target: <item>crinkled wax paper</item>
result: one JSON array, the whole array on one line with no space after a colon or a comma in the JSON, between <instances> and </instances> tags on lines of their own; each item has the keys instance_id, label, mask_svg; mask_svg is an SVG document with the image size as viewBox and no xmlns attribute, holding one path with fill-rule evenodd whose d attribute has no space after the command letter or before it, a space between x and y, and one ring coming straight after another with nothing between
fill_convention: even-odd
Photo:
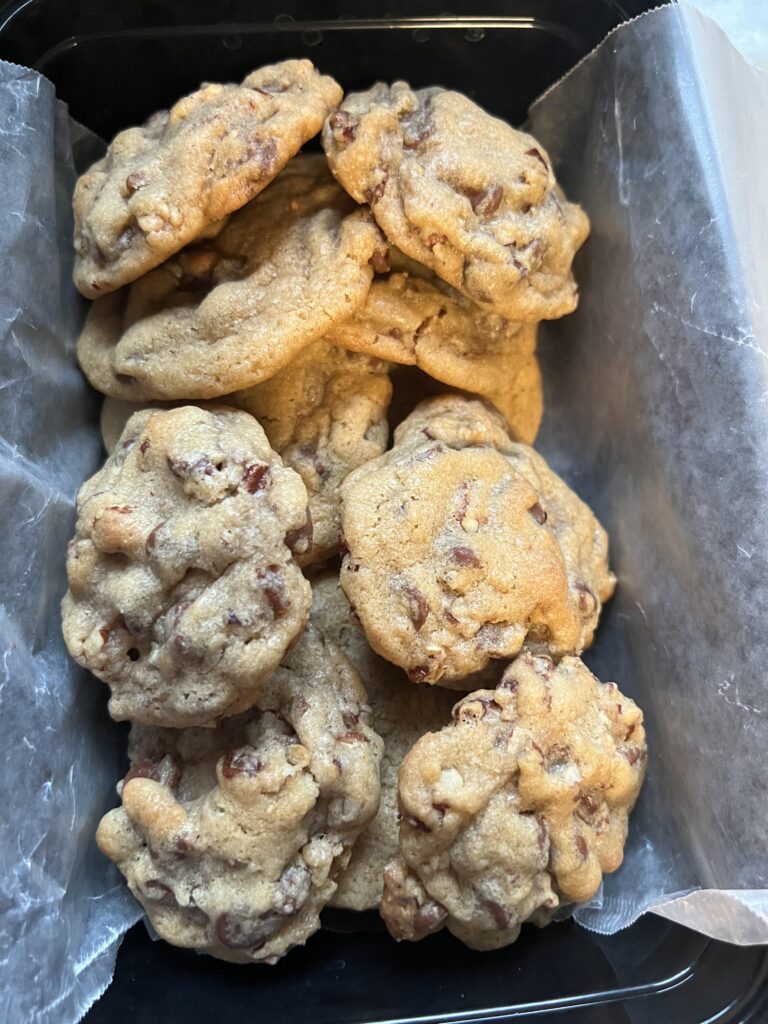
<instances>
[{"instance_id":1,"label":"crinkled wax paper","mask_svg":"<svg viewBox=\"0 0 768 1024\"><path fill-rule=\"evenodd\" d=\"M621 582L588 659L601 678L615 678L645 709L650 751L647 782L633 819L623 868L605 880L602 909L581 908L575 917L594 930L613 932L649 909L719 938L745 943L768 942L768 789L764 782L768 741L768 682L766 674L768 603L768 187L768 80L748 65L714 24L693 11L669 6L619 29L531 108L530 127L548 149L565 189L583 203L592 219L593 233L576 266L583 296L577 314L542 328L547 413L539 446L597 511L612 538L612 561Z\"/></svg>"},{"instance_id":2,"label":"crinkled wax paper","mask_svg":"<svg viewBox=\"0 0 768 1024\"><path fill-rule=\"evenodd\" d=\"M59 604L65 584L64 557L74 520L74 496L82 479L93 472L101 457L95 422L97 403L74 365L74 342L84 309L71 284L71 192L75 177L72 152L92 148L93 140L70 121L49 83L32 72L0 63L0 237L3 258L0 279L0 613L0 800L3 822L0 840L0 1020L11 1022L75 1021L110 982L119 936L138 916L116 870L98 852L92 839L99 816L114 800L114 786L124 759L124 731L110 724L105 710L106 688L76 668L67 656L60 633Z\"/></svg>"},{"instance_id":3,"label":"crinkled wax paper","mask_svg":"<svg viewBox=\"0 0 768 1024\"><path fill-rule=\"evenodd\" d=\"M764 640L768 609L768 325L766 203L768 89L715 27L693 11L663 9L618 30L532 108L531 127L550 151L567 191L585 203L594 231L576 266L583 297L578 313L541 330L548 403L541 449L595 507L611 533L620 586L589 661L603 678L616 678L646 709L650 748L648 780L633 821L624 867L606 880L602 905L577 910L578 919L594 930L613 932L649 908L721 938L742 942L768 941L768 789L762 780L768 739ZM111 977L118 937L138 915L115 871L95 850L93 830L121 772L125 736L105 715L106 688L76 670L66 656L59 630L65 547L73 525L73 496L101 458L93 397L74 367L73 343L83 312L70 283L71 235L69 203L77 151L94 141L69 121L48 83L30 71L0 65L0 233L4 256L0 290L0 496L3 512L0 596L0 739L4 825L0 851L1 1018L16 1021L74 1021L100 993Z\"/></svg>"}]
</instances>

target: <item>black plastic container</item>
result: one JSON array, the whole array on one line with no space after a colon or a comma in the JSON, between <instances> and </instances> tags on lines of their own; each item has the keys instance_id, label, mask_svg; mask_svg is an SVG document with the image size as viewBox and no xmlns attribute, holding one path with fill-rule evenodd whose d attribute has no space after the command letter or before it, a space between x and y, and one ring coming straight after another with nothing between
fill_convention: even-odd
<instances>
[{"instance_id":1,"label":"black plastic container","mask_svg":"<svg viewBox=\"0 0 768 1024\"><path fill-rule=\"evenodd\" d=\"M327 912L327 928L275 967L238 967L152 942L142 925L133 929L122 946L113 985L87 1016L90 1024L173 1024L227 1020L289 1021L293 1024L360 1024L364 1022L556 1020L573 1024L685 1024L768 1021L768 950L759 947L739 948L716 942L650 915L615 937L597 937L568 921L543 930L527 927L516 945L494 953L475 954L444 933L414 945L394 945L377 916ZM249 2L238 0L18 0L0 7L0 57L36 68L51 79L76 118L107 138L197 86L201 80L236 80L261 63L306 55L349 88L364 87L377 78L406 78L417 86L437 83L461 89L495 113L519 123L531 101L593 47L616 24L655 5L644 0L501 0L461 5L476 10L461 15L444 12L448 0L341 0L337 2Z\"/></svg>"}]
</instances>

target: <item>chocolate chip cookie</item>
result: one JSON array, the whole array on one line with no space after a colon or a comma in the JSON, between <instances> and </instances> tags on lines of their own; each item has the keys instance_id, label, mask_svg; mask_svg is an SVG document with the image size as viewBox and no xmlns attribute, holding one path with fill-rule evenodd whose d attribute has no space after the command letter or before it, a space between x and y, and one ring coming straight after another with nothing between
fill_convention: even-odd
<instances>
[{"instance_id":1,"label":"chocolate chip cookie","mask_svg":"<svg viewBox=\"0 0 768 1024\"><path fill-rule=\"evenodd\" d=\"M587 901L596 893L604 873L615 871L621 864L629 816L643 781L647 752L641 710L612 683L601 684L577 657L564 657L556 667L550 658L524 653L506 671L496 689L471 693L454 707L452 724L419 740L404 760L399 774L400 856L387 867L381 913L395 938L416 940L444 926L473 949L494 949L514 941L524 920L544 921L559 903Z\"/></svg>"},{"instance_id":2,"label":"chocolate chip cookie","mask_svg":"<svg viewBox=\"0 0 768 1024\"><path fill-rule=\"evenodd\" d=\"M417 687L411 684L401 670L378 656L371 650L342 590L336 574L325 574L312 581L313 600L311 619L325 635L342 649L362 677L373 714L373 726L385 742L381 766L381 800L378 813L357 840L348 865L338 879L338 887L329 903L334 906L358 911L378 907L382 895L385 865L398 854L397 781L401 762L416 741L428 731L437 731L451 721L451 709L459 696L438 687Z\"/></svg>"},{"instance_id":3,"label":"chocolate chip cookie","mask_svg":"<svg viewBox=\"0 0 768 1024\"><path fill-rule=\"evenodd\" d=\"M382 237L366 210L355 210L350 198L333 182L322 155L296 157L262 194L238 212L212 241L189 247L129 287L95 302L78 343L78 359L92 386L106 394L129 401L219 397L272 377L305 347L352 313L366 299L375 265L386 256Z\"/></svg>"},{"instance_id":4,"label":"chocolate chip cookie","mask_svg":"<svg viewBox=\"0 0 768 1024\"><path fill-rule=\"evenodd\" d=\"M589 232L587 217L578 205L567 202L556 182L548 155L534 138L489 115L464 95L437 88L413 90L405 82L379 83L366 92L347 94L339 110L329 116L321 137L334 175L359 203L367 203L390 241L485 309L517 322L558 318L576 309L578 294L571 270L572 259Z\"/></svg>"},{"instance_id":5,"label":"chocolate chip cookie","mask_svg":"<svg viewBox=\"0 0 768 1024\"><path fill-rule=\"evenodd\" d=\"M450 387L484 396L502 412L514 437L530 445L534 440L540 423L543 407L541 376L536 355L536 324L514 323L480 308L425 268L393 248L390 254L391 274L375 278L365 303L350 317L333 330L330 336L338 344L400 364L417 366L435 379Z\"/></svg>"},{"instance_id":6,"label":"chocolate chip cookie","mask_svg":"<svg viewBox=\"0 0 768 1024\"><path fill-rule=\"evenodd\" d=\"M131 417L106 465L79 490L76 532L66 555L69 589L62 603L64 637L72 657L111 686L110 711L114 718L174 727L206 725L250 707L289 646L302 630L310 613L311 591L294 558L311 545L306 490L300 478L273 452L257 422L249 414L231 409L183 407L165 411L143 411Z\"/></svg>"},{"instance_id":7,"label":"chocolate chip cookie","mask_svg":"<svg viewBox=\"0 0 768 1024\"><path fill-rule=\"evenodd\" d=\"M589 508L554 474L535 450L511 440L500 415L478 401L448 395L422 403L395 431L393 449L350 474L342 484L342 520L345 548L340 583L361 620L370 645L384 657L405 669L412 681L432 683L462 679L498 658L512 658L524 646L557 656L581 652L591 642L603 602L611 595L615 582L607 563L607 536Z\"/></svg>"},{"instance_id":8,"label":"chocolate chip cookie","mask_svg":"<svg viewBox=\"0 0 768 1024\"><path fill-rule=\"evenodd\" d=\"M340 484L349 472L384 452L388 438L387 410L392 390L387 371L389 365L378 358L340 348L323 339L307 346L290 364L266 382L225 397L226 403L244 409L258 419L272 447L279 453L285 464L300 473L308 492L313 534L310 549L297 556L300 565L310 565L338 554L341 529ZM110 452L130 415L142 406L107 397L102 410L101 426L106 448Z\"/></svg>"},{"instance_id":9,"label":"chocolate chip cookie","mask_svg":"<svg viewBox=\"0 0 768 1024\"><path fill-rule=\"evenodd\" d=\"M100 847L120 868L158 933L169 942L233 961L273 963L319 928L319 913L335 890L335 877L347 860L356 836L377 812L382 741L370 726L370 711L359 677L343 654L310 625L261 692L258 707L209 729L170 730L134 726L131 736L131 768L121 786L122 806L104 816L96 836Z\"/></svg>"},{"instance_id":10,"label":"chocolate chip cookie","mask_svg":"<svg viewBox=\"0 0 768 1024\"><path fill-rule=\"evenodd\" d=\"M335 80L319 74L309 60L290 60L252 72L238 85L209 84L180 100L169 110L154 114L145 124L119 133L104 156L77 181L73 202L75 225L75 284L88 298L100 297L140 277L191 242L219 228L221 220L253 199L273 178L306 141L316 134L343 94Z\"/></svg>"}]
</instances>

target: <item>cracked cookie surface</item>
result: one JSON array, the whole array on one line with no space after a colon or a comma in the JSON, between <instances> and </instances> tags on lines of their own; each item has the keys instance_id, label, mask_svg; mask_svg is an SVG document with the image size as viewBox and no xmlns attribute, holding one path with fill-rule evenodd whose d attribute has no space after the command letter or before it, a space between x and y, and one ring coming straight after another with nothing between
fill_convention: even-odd
<instances>
[{"instance_id":1,"label":"cracked cookie surface","mask_svg":"<svg viewBox=\"0 0 768 1024\"><path fill-rule=\"evenodd\" d=\"M484 668L491 659L512 658L524 645L556 656L579 653L591 642L603 602L612 594L616 582L607 565L607 535L590 510L531 448L511 440L500 415L477 401L449 395L422 403L395 431L393 449L347 476L342 486L342 520L345 550L340 582L362 622L368 640L376 652L406 670L412 682L456 682Z\"/></svg>"},{"instance_id":2,"label":"cracked cookie surface","mask_svg":"<svg viewBox=\"0 0 768 1024\"><path fill-rule=\"evenodd\" d=\"M129 287L95 302L78 341L78 360L93 387L105 394L128 401L219 397L271 378L304 348L352 313L368 294L374 269L386 252L382 237L367 211L354 209L354 204L330 177L323 155L298 155L265 191L235 215L214 240L189 247Z\"/></svg>"},{"instance_id":3,"label":"cracked cookie surface","mask_svg":"<svg viewBox=\"0 0 768 1024\"><path fill-rule=\"evenodd\" d=\"M415 261L392 249L390 254L391 274L375 278L365 303L350 317L332 331L331 338L339 344L398 364L416 366L435 379L450 387L484 396L503 414L514 437L528 444L533 443L541 420L543 404L541 375L536 355L536 324L510 322L504 318L483 310Z\"/></svg>"},{"instance_id":4,"label":"cracked cookie surface","mask_svg":"<svg viewBox=\"0 0 768 1024\"><path fill-rule=\"evenodd\" d=\"M112 457L79 491L76 532L66 555L69 589L62 602L63 634L71 655L111 686L110 712L114 718L175 727L209 724L253 705L260 689L307 621L312 592L294 557L309 548L307 492L300 478L272 451L260 426L248 413L222 408L183 407L171 410L138 412L128 421Z\"/></svg>"},{"instance_id":5,"label":"cracked cookie surface","mask_svg":"<svg viewBox=\"0 0 768 1024\"><path fill-rule=\"evenodd\" d=\"M388 240L486 309L514 321L535 321L563 316L577 308L578 292L570 269L574 255L587 236L590 222L579 206L566 200L556 182L548 155L534 138L493 117L463 95L437 88L413 90L405 82L379 83L366 92L347 94L338 110L329 116L321 137L333 174L359 203L368 203Z\"/></svg>"},{"instance_id":6,"label":"cracked cookie surface","mask_svg":"<svg viewBox=\"0 0 768 1024\"><path fill-rule=\"evenodd\" d=\"M118 865L161 938L231 961L273 963L319 928L319 913L334 892L336 875L346 862L356 837L377 812L381 740L371 726L365 691L349 660L310 625L261 692L257 707L210 729L175 730L133 726L130 745L131 767L121 786L122 806L106 814L96 835L101 850Z\"/></svg>"},{"instance_id":7,"label":"cracked cookie surface","mask_svg":"<svg viewBox=\"0 0 768 1024\"><path fill-rule=\"evenodd\" d=\"M170 110L156 113L145 124L119 133L109 146L107 154L78 179L73 199L75 226L75 284L88 298L100 297L140 277L191 242L219 229L222 219L254 198L276 175L305 142L319 132L325 118L341 99L342 91L332 78L320 75L309 60L290 60L253 71L240 85L208 84L177 102Z\"/></svg>"},{"instance_id":8,"label":"cracked cookie surface","mask_svg":"<svg viewBox=\"0 0 768 1024\"><path fill-rule=\"evenodd\" d=\"M325 574L312 581L313 599L311 622L316 623L325 636L341 648L360 674L366 689L373 716L373 726L384 742L381 770L381 799L378 813L361 834L355 845L348 865L337 879L338 887L330 901L332 906L359 911L378 907L382 896L385 865L398 854L398 819L397 796L398 772L404 757L418 739L429 731L442 729L451 719L451 710L459 695L437 687L418 687L409 682L403 672L377 655L371 650L342 590L336 574Z\"/></svg>"},{"instance_id":9,"label":"cracked cookie surface","mask_svg":"<svg viewBox=\"0 0 768 1024\"><path fill-rule=\"evenodd\" d=\"M394 938L416 940L444 926L473 949L494 949L514 941L524 920L544 923L559 903L588 901L597 891L604 873L615 871L621 863L630 813L642 785L647 757L641 710L612 683L601 684L577 657L564 657L556 667L549 658L525 653L508 667L496 689L472 692L456 705L450 726L419 739L400 767L400 856L387 866L381 912Z\"/></svg>"}]
</instances>

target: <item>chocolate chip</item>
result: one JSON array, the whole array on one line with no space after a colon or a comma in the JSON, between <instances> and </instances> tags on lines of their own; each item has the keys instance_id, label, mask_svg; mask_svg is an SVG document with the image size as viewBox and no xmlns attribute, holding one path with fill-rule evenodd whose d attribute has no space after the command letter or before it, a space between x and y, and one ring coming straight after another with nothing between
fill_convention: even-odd
<instances>
[{"instance_id":1,"label":"chocolate chip","mask_svg":"<svg viewBox=\"0 0 768 1024\"><path fill-rule=\"evenodd\" d=\"M401 591L407 600L409 617L416 631L419 632L423 626L429 614L430 609L427 599L423 593L415 587L409 584L406 584L401 587Z\"/></svg>"},{"instance_id":2,"label":"chocolate chip","mask_svg":"<svg viewBox=\"0 0 768 1024\"><path fill-rule=\"evenodd\" d=\"M407 671L408 680L415 683L420 683L424 681L430 672L429 666L417 666Z\"/></svg>"},{"instance_id":3,"label":"chocolate chip","mask_svg":"<svg viewBox=\"0 0 768 1024\"><path fill-rule=\"evenodd\" d=\"M127 657L133 662L137 662L140 658L140 652L136 647L131 647L126 651Z\"/></svg>"},{"instance_id":4,"label":"chocolate chip","mask_svg":"<svg viewBox=\"0 0 768 1024\"><path fill-rule=\"evenodd\" d=\"M311 548L313 537L313 524L309 508L306 509L306 518L304 524L300 527L287 532L284 539L286 546L295 554L302 554L307 552Z\"/></svg>"},{"instance_id":5,"label":"chocolate chip","mask_svg":"<svg viewBox=\"0 0 768 1024\"><path fill-rule=\"evenodd\" d=\"M553 771L564 767L571 758L572 754L570 747L563 744L554 744L548 748L545 756L546 766L548 771Z\"/></svg>"},{"instance_id":6,"label":"chocolate chip","mask_svg":"<svg viewBox=\"0 0 768 1024\"><path fill-rule=\"evenodd\" d=\"M256 575L265 596L272 609L274 616L278 617L286 612L291 606L290 600L285 590L283 575L277 565L271 565L259 570Z\"/></svg>"},{"instance_id":7,"label":"chocolate chip","mask_svg":"<svg viewBox=\"0 0 768 1024\"><path fill-rule=\"evenodd\" d=\"M127 224L118 236L115 243L115 249L118 255L130 247L137 233L137 228L134 222Z\"/></svg>"},{"instance_id":8,"label":"chocolate chip","mask_svg":"<svg viewBox=\"0 0 768 1024\"><path fill-rule=\"evenodd\" d=\"M310 876L307 867L303 864L295 863L287 867L280 878L273 903L274 911L281 916L289 916L295 914L304 904L309 896L310 888Z\"/></svg>"},{"instance_id":9,"label":"chocolate chip","mask_svg":"<svg viewBox=\"0 0 768 1024\"><path fill-rule=\"evenodd\" d=\"M447 916L447 910L434 901L431 900L418 907L413 918L413 925L415 937L420 938L432 933L439 928Z\"/></svg>"},{"instance_id":10,"label":"chocolate chip","mask_svg":"<svg viewBox=\"0 0 768 1024\"><path fill-rule=\"evenodd\" d=\"M438 244L443 245L448 242L447 235L436 233L431 233L423 240L426 247L433 250Z\"/></svg>"},{"instance_id":11,"label":"chocolate chip","mask_svg":"<svg viewBox=\"0 0 768 1024\"><path fill-rule=\"evenodd\" d=\"M143 896L153 902L160 903L168 906L172 906L176 905L176 900L173 891L169 886L157 879L149 879L141 885L141 891Z\"/></svg>"},{"instance_id":12,"label":"chocolate chip","mask_svg":"<svg viewBox=\"0 0 768 1024\"><path fill-rule=\"evenodd\" d=\"M578 798L578 804L576 812L579 817L586 821L593 817L600 807L602 802L596 795L588 793L581 793Z\"/></svg>"},{"instance_id":13,"label":"chocolate chip","mask_svg":"<svg viewBox=\"0 0 768 1024\"><path fill-rule=\"evenodd\" d=\"M510 916L508 911L497 902L488 898L481 898L482 903L492 916L497 927L501 930L508 928L510 923Z\"/></svg>"},{"instance_id":14,"label":"chocolate chip","mask_svg":"<svg viewBox=\"0 0 768 1024\"><path fill-rule=\"evenodd\" d=\"M547 162L543 156L538 148L534 147L525 151L525 155L531 156L537 159L545 168L549 173L549 166Z\"/></svg>"},{"instance_id":15,"label":"chocolate chip","mask_svg":"<svg viewBox=\"0 0 768 1024\"><path fill-rule=\"evenodd\" d=\"M446 450L445 446L442 444L437 444L417 452L413 457L413 461L419 462L431 460Z\"/></svg>"},{"instance_id":16,"label":"chocolate chip","mask_svg":"<svg viewBox=\"0 0 768 1024\"><path fill-rule=\"evenodd\" d=\"M390 269L389 251L377 249L370 258L369 261L375 273L383 274L388 272Z\"/></svg>"},{"instance_id":17,"label":"chocolate chip","mask_svg":"<svg viewBox=\"0 0 768 1024\"><path fill-rule=\"evenodd\" d=\"M469 200L473 210L480 218L489 218L499 209L503 196L503 188L499 183L480 189L465 187L460 190Z\"/></svg>"},{"instance_id":18,"label":"chocolate chip","mask_svg":"<svg viewBox=\"0 0 768 1024\"><path fill-rule=\"evenodd\" d=\"M263 763L259 758L256 751L253 747L247 746L227 753L221 761L221 773L226 779L231 779L241 775L251 778L256 776L263 767Z\"/></svg>"},{"instance_id":19,"label":"chocolate chip","mask_svg":"<svg viewBox=\"0 0 768 1024\"><path fill-rule=\"evenodd\" d=\"M338 737L339 742L363 742L367 743L370 742L366 735L357 731L349 731Z\"/></svg>"},{"instance_id":20,"label":"chocolate chip","mask_svg":"<svg viewBox=\"0 0 768 1024\"><path fill-rule=\"evenodd\" d=\"M575 588L579 595L577 602L580 613L584 616L588 616L594 613L597 603L593 593L589 587L583 583L577 583Z\"/></svg>"},{"instance_id":21,"label":"chocolate chip","mask_svg":"<svg viewBox=\"0 0 768 1024\"><path fill-rule=\"evenodd\" d=\"M133 508L130 506L111 506L106 509L106 511L114 512L118 514L129 514L133 512Z\"/></svg>"},{"instance_id":22,"label":"chocolate chip","mask_svg":"<svg viewBox=\"0 0 768 1024\"><path fill-rule=\"evenodd\" d=\"M429 107L425 105L425 107L408 116L401 119L401 124L404 148L413 149L423 144L434 133L434 125Z\"/></svg>"},{"instance_id":23,"label":"chocolate chip","mask_svg":"<svg viewBox=\"0 0 768 1024\"><path fill-rule=\"evenodd\" d=\"M480 560L475 552L470 547L464 546L456 546L451 551L451 557L453 561L460 565L468 567L478 568L481 564Z\"/></svg>"},{"instance_id":24,"label":"chocolate chip","mask_svg":"<svg viewBox=\"0 0 768 1024\"><path fill-rule=\"evenodd\" d=\"M392 327L387 331L387 335L397 340L401 340L403 336L402 331L396 327ZM426 436L431 436L426 430L426 428L423 428L422 432L426 433Z\"/></svg>"},{"instance_id":25,"label":"chocolate chip","mask_svg":"<svg viewBox=\"0 0 768 1024\"><path fill-rule=\"evenodd\" d=\"M340 145L346 145L354 141L359 123L358 119L346 111L339 110L333 113L328 120L328 125L335 142Z\"/></svg>"},{"instance_id":26,"label":"chocolate chip","mask_svg":"<svg viewBox=\"0 0 768 1024\"><path fill-rule=\"evenodd\" d=\"M342 719L345 726L350 729L359 723L360 715L350 711L344 711L342 714Z\"/></svg>"},{"instance_id":27,"label":"chocolate chip","mask_svg":"<svg viewBox=\"0 0 768 1024\"><path fill-rule=\"evenodd\" d=\"M459 619L454 616L449 610L445 610L443 614L445 620L454 625L459 625Z\"/></svg>"},{"instance_id":28,"label":"chocolate chip","mask_svg":"<svg viewBox=\"0 0 768 1024\"><path fill-rule=\"evenodd\" d=\"M645 760L647 757L647 751L642 748L637 746L622 749L622 754L631 766L633 766L640 760Z\"/></svg>"},{"instance_id":29,"label":"chocolate chip","mask_svg":"<svg viewBox=\"0 0 768 1024\"><path fill-rule=\"evenodd\" d=\"M586 859L588 855L588 849L586 841L583 836L578 834L575 841L577 849L583 859Z\"/></svg>"},{"instance_id":30,"label":"chocolate chip","mask_svg":"<svg viewBox=\"0 0 768 1024\"><path fill-rule=\"evenodd\" d=\"M270 936L279 926L279 919L274 915L268 914L256 919L238 917L236 914L224 912L218 916L214 926L216 934L220 942L229 948L238 949L248 949L255 951L262 947Z\"/></svg>"},{"instance_id":31,"label":"chocolate chip","mask_svg":"<svg viewBox=\"0 0 768 1024\"><path fill-rule=\"evenodd\" d=\"M417 817L413 815L406 815L401 819L411 827L416 829L424 833L431 833L432 829Z\"/></svg>"},{"instance_id":32,"label":"chocolate chip","mask_svg":"<svg viewBox=\"0 0 768 1024\"><path fill-rule=\"evenodd\" d=\"M145 172L135 172L128 175L125 181L125 187L130 195L148 184L148 178Z\"/></svg>"},{"instance_id":33,"label":"chocolate chip","mask_svg":"<svg viewBox=\"0 0 768 1024\"><path fill-rule=\"evenodd\" d=\"M366 202L372 206L381 199L385 192L389 177L386 172L377 184L373 188L365 190L363 194Z\"/></svg>"},{"instance_id":34,"label":"chocolate chip","mask_svg":"<svg viewBox=\"0 0 768 1024\"><path fill-rule=\"evenodd\" d=\"M528 510L529 513L535 521L541 525L546 523L548 516L547 512L543 508L537 500Z\"/></svg>"},{"instance_id":35,"label":"chocolate chip","mask_svg":"<svg viewBox=\"0 0 768 1024\"><path fill-rule=\"evenodd\" d=\"M166 755L159 760L143 760L132 764L123 781L124 784L135 778L147 778L166 786L173 790L178 787L181 777L181 768L170 755Z\"/></svg>"},{"instance_id":36,"label":"chocolate chip","mask_svg":"<svg viewBox=\"0 0 768 1024\"><path fill-rule=\"evenodd\" d=\"M242 626L243 622L233 610L228 609L226 615L226 621L227 625Z\"/></svg>"},{"instance_id":37,"label":"chocolate chip","mask_svg":"<svg viewBox=\"0 0 768 1024\"><path fill-rule=\"evenodd\" d=\"M244 466L243 475L243 479L247 493L252 494L265 489L269 481L270 474L268 465L264 463L255 463Z\"/></svg>"}]
</instances>

